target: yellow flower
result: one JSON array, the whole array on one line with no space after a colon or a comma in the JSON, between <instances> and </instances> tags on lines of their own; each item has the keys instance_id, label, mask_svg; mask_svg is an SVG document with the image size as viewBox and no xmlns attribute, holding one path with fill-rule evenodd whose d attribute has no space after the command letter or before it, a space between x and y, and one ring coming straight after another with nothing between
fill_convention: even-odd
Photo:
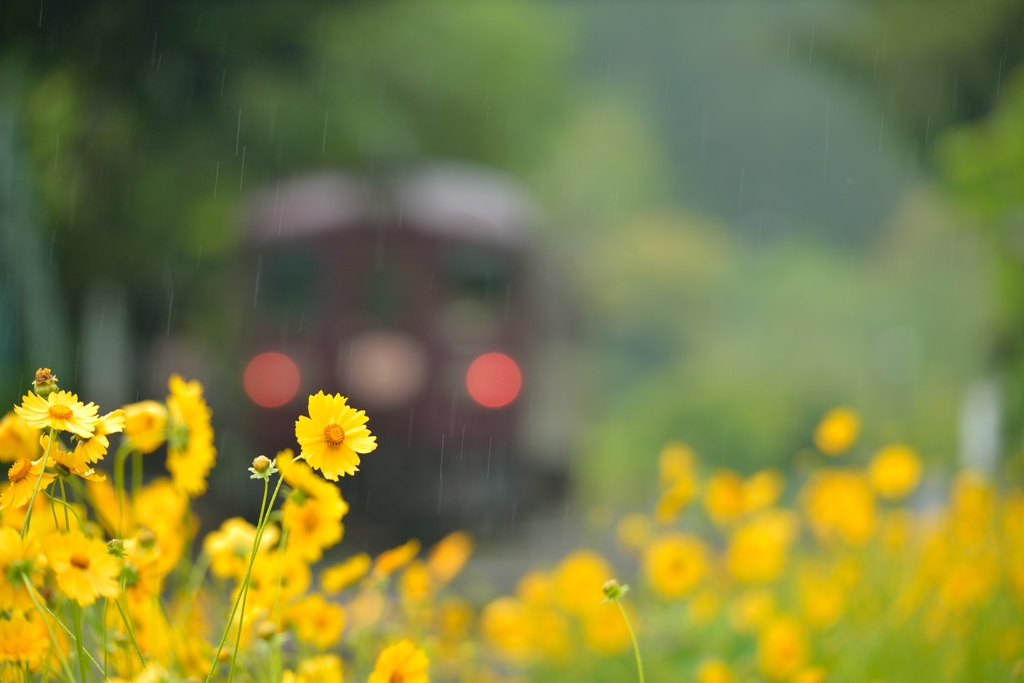
<instances>
[{"instance_id":1,"label":"yellow flower","mask_svg":"<svg viewBox=\"0 0 1024 683\"><path fill-rule=\"evenodd\" d=\"M20 459L36 460L39 456L39 451L37 446L39 431L31 427L21 418L16 414L10 411L0 421L0 462L10 462Z\"/></svg>"},{"instance_id":2,"label":"yellow flower","mask_svg":"<svg viewBox=\"0 0 1024 683\"><path fill-rule=\"evenodd\" d=\"M789 548L796 537L798 522L792 513L776 510L763 512L738 527L729 540L725 560L727 569L732 576L741 582L767 582L775 579L785 570Z\"/></svg>"},{"instance_id":3,"label":"yellow flower","mask_svg":"<svg viewBox=\"0 0 1024 683\"><path fill-rule=\"evenodd\" d=\"M320 594L312 594L291 605L288 610L288 621L294 627L296 635L301 641L313 644L321 650L331 647L340 640L346 622L344 609L339 605L326 601Z\"/></svg>"},{"instance_id":4,"label":"yellow flower","mask_svg":"<svg viewBox=\"0 0 1024 683\"><path fill-rule=\"evenodd\" d=\"M921 477L921 464L919 456L911 447L901 444L893 444L883 448L876 453L869 466L868 472L871 485L879 496L891 500L897 500L911 493L917 486Z\"/></svg>"},{"instance_id":5,"label":"yellow flower","mask_svg":"<svg viewBox=\"0 0 1024 683\"><path fill-rule=\"evenodd\" d=\"M147 528L153 532L161 549L159 560L160 571L165 575L176 566L184 551L187 538L191 538L192 528L187 496L167 478L159 478L144 487L134 499L132 509L136 529ZM133 527L126 523L125 527L126 531Z\"/></svg>"},{"instance_id":6,"label":"yellow flower","mask_svg":"<svg viewBox=\"0 0 1024 683\"><path fill-rule=\"evenodd\" d=\"M401 575L398 582L398 591L407 607L411 607L428 599L434 591L434 582L426 564L418 559L412 561Z\"/></svg>"},{"instance_id":7,"label":"yellow flower","mask_svg":"<svg viewBox=\"0 0 1024 683\"><path fill-rule=\"evenodd\" d=\"M649 542L651 535L651 528L650 519L642 513L632 513L621 519L616 528L616 539L622 547L629 550L638 550Z\"/></svg>"},{"instance_id":8,"label":"yellow flower","mask_svg":"<svg viewBox=\"0 0 1024 683\"><path fill-rule=\"evenodd\" d=\"M167 407L170 418L169 441L166 465L176 486L192 497L205 493L207 485L206 479L216 460L216 450L213 444L214 434L210 422L210 411L203 397L203 386L196 380L187 382L177 375L172 375L169 380L170 394L167 399Z\"/></svg>"},{"instance_id":9,"label":"yellow flower","mask_svg":"<svg viewBox=\"0 0 1024 683\"><path fill-rule=\"evenodd\" d=\"M320 575L320 581L322 589L329 594L337 593L353 584L365 575L371 566L371 558L366 553L359 553L338 564L324 570Z\"/></svg>"},{"instance_id":10,"label":"yellow flower","mask_svg":"<svg viewBox=\"0 0 1024 683\"><path fill-rule=\"evenodd\" d=\"M0 662L28 663L31 669L35 670L50 647L50 641L46 626L38 615L33 613L28 617L20 611L14 611L7 620L0 618Z\"/></svg>"},{"instance_id":11,"label":"yellow flower","mask_svg":"<svg viewBox=\"0 0 1024 683\"><path fill-rule=\"evenodd\" d=\"M304 497L298 501L291 497L282 505L283 517L282 525L288 530L288 549L297 553L309 562L317 562L322 556L322 551L336 544L342 539L343 531L340 514L347 510L347 505L341 507L323 503L318 498Z\"/></svg>"},{"instance_id":12,"label":"yellow flower","mask_svg":"<svg viewBox=\"0 0 1024 683\"><path fill-rule=\"evenodd\" d=\"M554 572L555 596L560 605L568 611L582 616L594 612L600 605L603 599L602 585L613 577L613 572L607 561L601 555L589 550L577 550L566 556L559 564Z\"/></svg>"},{"instance_id":13,"label":"yellow flower","mask_svg":"<svg viewBox=\"0 0 1024 683\"><path fill-rule=\"evenodd\" d=\"M535 608L547 607L553 603L554 595L554 587L551 579L546 573L539 571L532 571L522 576L517 584L516 593L523 602L530 607Z\"/></svg>"},{"instance_id":14,"label":"yellow flower","mask_svg":"<svg viewBox=\"0 0 1024 683\"><path fill-rule=\"evenodd\" d=\"M736 520L744 511L743 482L740 476L736 472L729 470L722 470L717 472L707 481L704 499L705 509L710 519L717 525L726 525Z\"/></svg>"},{"instance_id":15,"label":"yellow flower","mask_svg":"<svg viewBox=\"0 0 1024 683\"><path fill-rule=\"evenodd\" d=\"M711 659L703 661L697 669L697 683L734 683L735 679L734 675L730 667L724 661Z\"/></svg>"},{"instance_id":16,"label":"yellow flower","mask_svg":"<svg viewBox=\"0 0 1024 683\"><path fill-rule=\"evenodd\" d=\"M96 423L94 432L92 437L79 442L75 449L75 453L80 455L86 463L96 463L106 454L109 447L108 436L122 431L125 424L124 411L118 409L99 418Z\"/></svg>"},{"instance_id":17,"label":"yellow flower","mask_svg":"<svg viewBox=\"0 0 1024 683\"><path fill-rule=\"evenodd\" d=\"M480 619L480 626L485 642L495 649L504 658L514 662L524 662L532 656L534 642L533 623L529 609L520 600L509 597L501 597L494 600L484 607Z\"/></svg>"},{"instance_id":18,"label":"yellow flower","mask_svg":"<svg viewBox=\"0 0 1024 683\"><path fill-rule=\"evenodd\" d=\"M419 553L420 547L420 542L416 539L412 539L401 546L385 551L378 556L374 564L374 574L378 576L386 576L410 562Z\"/></svg>"},{"instance_id":19,"label":"yellow flower","mask_svg":"<svg viewBox=\"0 0 1024 683\"><path fill-rule=\"evenodd\" d=\"M811 528L818 537L824 540L839 539L851 545L862 545L872 536L875 526L875 500L867 478L861 473L846 469L829 469L816 472L808 481L801 494L802 505Z\"/></svg>"},{"instance_id":20,"label":"yellow flower","mask_svg":"<svg viewBox=\"0 0 1024 683\"><path fill-rule=\"evenodd\" d=\"M301 491L304 495L315 498L332 507L338 509L333 513L342 516L348 512L348 505L343 499L337 486L326 481L321 477L316 475L306 462L299 458L295 458L292 449L284 449L277 454L275 462L285 482L294 489Z\"/></svg>"},{"instance_id":21,"label":"yellow flower","mask_svg":"<svg viewBox=\"0 0 1024 683\"><path fill-rule=\"evenodd\" d=\"M106 479L105 475L97 472L87 464L77 449L71 452L63 450L63 446L58 439L49 449L49 458L47 463L51 468L57 463L65 467L70 473L88 480L100 482ZM49 436L45 435L40 438L40 444L45 452L49 445Z\"/></svg>"},{"instance_id":22,"label":"yellow flower","mask_svg":"<svg viewBox=\"0 0 1024 683\"><path fill-rule=\"evenodd\" d=\"M770 680L781 681L788 680L807 665L809 657L809 646L806 631L796 619L786 616L780 616L770 621L765 627L758 640L758 660L761 673Z\"/></svg>"},{"instance_id":23,"label":"yellow flower","mask_svg":"<svg viewBox=\"0 0 1024 683\"><path fill-rule=\"evenodd\" d=\"M694 471L696 457L692 450L684 444L672 441L664 447L659 455L659 475L663 492L655 508L654 519L660 523L670 523L675 520L679 512L683 508L697 495L697 480Z\"/></svg>"},{"instance_id":24,"label":"yellow flower","mask_svg":"<svg viewBox=\"0 0 1024 683\"><path fill-rule=\"evenodd\" d=\"M838 621L845 609L846 599L846 585L835 577L829 576L822 571L820 567L814 567L801 572L799 583L799 596L802 614L804 618L810 626L821 629L828 628Z\"/></svg>"},{"instance_id":25,"label":"yellow flower","mask_svg":"<svg viewBox=\"0 0 1024 683\"><path fill-rule=\"evenodd\" d=\"M258 554L254 563L251 576L248 600L254 607L271 607L278 598L281 604L304 593L311 583L311 574L308 564L294 553L274 551ZM281 588L278 594L278 584Z\"/></svg>"},{"instance_id":26,"label":"yellow flower","mask_svg":"<svg viewBox=\"0 0 1024 683\"><path fill-rule=\"evenodd\" d=\"M429 677L427 671L429 661L424 651L418 648L410 640L402 640L396 644L384 649L378 657L373 672L369 675L368 683L429 683Z\"/></svg>"},{"instance_id":27,"label":"yellow flower","mask_svg":"<svg viewBox=\"0 0 1024 683\"><path fill-rule=\"evenodd\" d=\"M678 599L683 597L693 590L706 573L707 567L706 552L704 545L694 537L681 533L676 533L658 539L645 549L643 563L648 579L657 594L665 598Z\"/></svg>"},{"instance_id":28,"label":"yellow flower","mask_svg":"<svg viewBox=\"0 0 1024 683\"><path fill-rule=\"evenodd\" d=\"M785 478L781 472L773 469L766 469L756 473L743 483L743 503L744 511L748 514L766 509L775 504L785 489Z\"/></svg>"},{"instance_id":29,"label":"yellow flower","mask_svg":"<svg viewBox=\"0 0 1024 683\"><path fill-rule=\"evenodd\" d=\"M584 640L589 647L600 654L612 655L625 651L630 645L631 639L627 625L617 605L612 602L598 604L597 608L588 614L582 623ZM634 624L637 625L636 615L628 604L622 603Z\"/></svg>"},{"instance_id":30,"label":"yellow flower","mask_svg":"<svg viewBox=\"0 0 1024 683\"><path fill-rule=\"evenodd\" d=\"M819 666L813 666L800 670L792 679L792 683L822 683L826 680L827 674L826 670Z\"/></svg>"},{"instance_id":31,"label":"yellow flower","mask_svg":"<svg viewBox=\"0 0 1024 683\"><path fill-rule=\"evenodd\" d=\"M43 570L45 566L45 559L39 551L37 541L30 537L23 539L15 528L5 527L0 529L0 611L23 610L28 611L35 607L22 577L27 577L33 585L40 586L43 581ZM17 582L11 583L13 577Z\"/></svg>"},{"instance_id":32,"label":"yellow flower","mask_svg":"<svg viewBox=\"0 0 1024 683\"><path fill-rule=\"evenodd\" d=\"M450 534L440 541L430 550L427 561L431 573L435 581L442 586L453 580L460 572L474 551L474 542L472 536L464 531L457 531Z\"/></svg>"},{"instance_id":33,"label":"yellow flower","mask_svg":"<svg viewBox=\"0 0 1024 683\"><path fill-rule=\"evenodd\" d=\"M79 401L77 395L64 391L59 391L50 394L45 398L31 392L23 397L22 405L15 406L14 410L29 426L40 430L48 428L69 432L83 438L90 438L97 422L98 407L92 403L85 405Z\"/></svg>"},{"instance_id":34,"label":"yellow flower","mask_svg":"<svg viewBox=\"0 0 1024 683\"><path fill-rule=\"evenodd\" d=\"M730 624L735 631L742 634L756 631L770 619L775 612L776 603L773 594L766 590L752 590L744 593L730 604L728 614Z\"/></svg>"},{"instance_id":35,"label":"yellow flower","mask_svg":"<svg viewBox=\"0 0 1024 683\"><path fill-rule=\"evenodd\" d=\"M343 668L342 660L336 655L321 655L304 660L299 666L297 675L289 671L285 671L283 683L338 683L342 682Z\"/></svg>"},{"instance_id":36,"label":"yellow flower","mask_svg":"<svg viewBox=\"0 0 1024 683\"><path fill-rule=\"evenodd\" d=\"M239 579L245 574L256 537L256 527L239 516L224 521L219 529L208 534L204 540L203 549L211 558L210 570L217 577ZM277 526L270 524L265 529L258 552L265 552L276 544L278 537Z\"/></svg>"},{"instance_id":37,"label":"yellow flower","mask_svg":"<svg viewBox=\"0 0 1024 683\"><path fill-rule=\"evenodd\" d=\"M813 439L815 444L822 453L831 456L837 456L847 451L857 440L860 434L861 422L859 415L851 409L846 407L837 407L827 412L816 428Z\"/></svg>"},{"instance_id":38,"label":"yellow flower","mask_svg":"<svg viewBox=\"0 0 1024 683\"><path fill-rule=\"evenodd\" d=\"M694 596L689 602L687 611L692 621L699 625L709 624L718 615L720 606L720 599L715 590L705 589Z\"/></svg>"},{"instance_id":39,"label":"yellow flower","mask_svg":"<svg viewBox=\"0 0 1024 683\"><path fill-rule=\"evenodd\" d=\"M309 397L308 404L309 416L301 415L296 423L296 436L301 448L300 457L306 460L313 469L320 470L325 478L334 481L345 474L352 475L358 470L359 454L371 453L376 447L376 439L365 425L368 419L363 411L358 411L347 405L347 399L340 395L325 395L322 391Z\"/></svg>"},{"instance_id":40,"label":"yellow flower","mask_svg":"<svg viewBox=\"0 0 1024 683\"><path fill-rule=\"evenodd\" d=\"M88 538L79 531L72 531L52 538L47 553L49 564L56 576L58 586L63 593L83 606L91 605L99 597L115 597L119 592L117 579L120 569L118 561L107 552L106 544L99 540Z\"/></svg>"},{"instance_id":41,"label":"yellow flower","mask_svg":"<svg viewBox=\"0 0 1024 683\"><path fill-rule=\"evenodd\" d=\"M132 447L136 451L143 454L151 453L164 443L167 437L166 431L167 423L167 409L159 402L149 400L127 405L123 408L125 421L124 432Z\"/></svg>"},{"instance_id":42,"label":"yellow flower","mask_svg":"<svg viewBox=\"0 0 1024 683\"><path fill-rule=\"evenodd\" d=\"M9 487L0 496L0 509L18 508L27 504L31 498L40 475L42 472L42 481L39 485L40 489L47 487L54 479L56 475L43 472L44 465L41 458L35 463L26 459L16 461L8 470Z\"/></svg>"}]
</instances>

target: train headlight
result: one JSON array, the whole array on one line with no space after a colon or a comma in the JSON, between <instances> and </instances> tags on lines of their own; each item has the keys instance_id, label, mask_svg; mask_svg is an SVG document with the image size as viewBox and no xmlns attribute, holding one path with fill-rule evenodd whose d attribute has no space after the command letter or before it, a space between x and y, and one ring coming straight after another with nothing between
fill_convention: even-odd
<instances>
[{"instance_id":1,"label":"train headlight","mask_svg":"<svg viewBox=\"0 0 1024 683\"><path fill-rule=\"evenodd\" d=\"M522 374L518 365L509 355L496 352L481 354L470 365L466 374L466 387L471 397L482 406L490 408L501 408L511 403L519 394L522 384Z\"/></svg>"},{"instance_id":2,"label":"train headlight","mask_svg":"<svg viewBox=\"0 0 1024 683\"><path fill-rule=\"evenodd\" d=\"M426 384L429 366L426 350L417 340L403 333L388 331L373 331L360 334L348 344L342 344L339 350L338 374L343 386L350 386L352 395L368 407L391 409L407 405L418 395Z\"/></svg>"},{"instance_id":3,"label":"train headlight","mask_svg":"<svg viewBox=\"0 0 1024 683\"><path fill-rule=\"evenodd\" d=\"M275 352L266 352L258 355L251 360L244 371L243 382L246 393L253 402L264 408L273 408L283 406L292 400L297 393L300 385L301 377L298 367L292 359L283 353Z\"/></svg>"}]
</instances>

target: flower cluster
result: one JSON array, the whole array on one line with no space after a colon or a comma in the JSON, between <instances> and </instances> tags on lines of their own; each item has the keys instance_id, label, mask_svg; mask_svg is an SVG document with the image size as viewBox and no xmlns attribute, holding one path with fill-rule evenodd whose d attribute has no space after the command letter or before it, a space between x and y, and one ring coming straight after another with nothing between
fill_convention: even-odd
<instances>
[{"instance_id":1,"label":"flower cluster","mask_svg":"<svg viewBox=\"0 0 1024 683\"><path fill-rule=\"evenodd\" d=\"M339 562L330 551L342 540L349 507L334 481L357 473L361 457L377 447L366 416L341 397L316 393L295 425L298 449L256 458L240 479L264 490L258 519L230 518L200 540L191 500L204 491L216 457L210 415L200 384L172 376L166 402L144 401L105 414L60 388L49 370L40 370L33 389L0 423L0 458L9 463L8 482L0 487L0 681L111 681L119 683L336 683L345 680L379 683L574 681L681 680L699 683L1012 680L1024 666L1024 491L1000 488L976 473L925 472L918 453L908 445L859 446L861 418L848 407L828 412L812 435L817 461L803 453L797 475L769 469L747 474L704 466L694 451L681 443L666 444L659 456L657 490L650 511L625 514L614 526L593 515L592 543L521 575L511 594L498 596L484 582L468 583L470 600L451 586L474 552L474 538L460 530L425 551L415 538L374 557L360 552ZM146 457L164 446L169 477L143 478Z\"/></svg>"}]
</instances>

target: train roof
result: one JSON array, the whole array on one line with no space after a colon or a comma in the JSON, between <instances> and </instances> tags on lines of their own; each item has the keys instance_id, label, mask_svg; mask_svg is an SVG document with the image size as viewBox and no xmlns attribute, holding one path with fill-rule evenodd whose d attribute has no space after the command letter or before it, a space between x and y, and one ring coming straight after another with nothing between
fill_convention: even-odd
<instances>
[{"instance_id":1,"label":"train roof","mask_svg":"<svg viewBox=\"0 0 1024 683\"><path fill-rule=\"evenodd\" d=\"M461 163L437 163L419 167L380 179L342 171L302 176L265 188L249 204L245 222L248 239L263 244L332 232L341 232L370 225L390 229L407 229L445 237L490 243L506 247L519 247L526 244L531 229L539 221L539 210L526 187L511 176L489 168Z\"/></svg>"}]
</instances>

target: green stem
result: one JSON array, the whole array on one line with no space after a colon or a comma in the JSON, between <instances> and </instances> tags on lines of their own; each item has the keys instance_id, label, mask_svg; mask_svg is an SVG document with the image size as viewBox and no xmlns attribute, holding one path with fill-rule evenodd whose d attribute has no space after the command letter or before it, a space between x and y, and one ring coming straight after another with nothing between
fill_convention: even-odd
<instances>
[{"instance_id":1,"label":"green stem","mask_svg":"<svg viewBox=\"0 0 1024 683\"><path fill-rule=\"evenodd\" d=\"M21 537L24 538L29 527L31 515L34 507L34 503L39 490L45 472L50 450L55 439L56 430L51 427L49 430L49 437L47 441L47 447L42 459L42 466L31 498L26 513L21 532Z\"/></svg>"},{"instance_id":2,"label":"green stem","mask_svg":"<svg viewBox=\"0 0 1024 683\"><path fill-rule=\"evenodd\" d=\"M109 598L103 598L102 619L103 653L103 665L102 669L103 675L103 679L105 682L109 678L108 673L108 643L107 614L109 606Z\"/></svg>"},{"instance_id":3,"label":"green stem","mask_svg":"<svg viewBox=\"0 0 1024 683\"><path fill-rule=\"evenodd\" d=\"M68 509L68 505L63 478L59 476L58 479L60 484L61 498L64 506L65 528L65 532L70 532L70 525Z\"/></svg>"},{"instance_id":4,"label":"green stem","mask_svg":"<svg viewBox=\"0 0 1024 683\"><path fill-rule=\"evenodd\" d=\"M136 638L126 611L123 609L119 600L115 598L115 604L119 612L123 622L128 632L130 640L141 663L145 668L145 658L136 640Z\"/></svg>"},{"instance_id":5,"label":"green stem","mask_svg":"<svg viewBox=\"0 0 1024 683\"><path fill-rule=\"evenodd\" d=\"M118 518L117 533L119 538L123 538L124 532L124 499L125 495L124 476L124 466L125 460L129 451L129 443L126 439L119 447L114 456L114 481L118 510Z\"/></svg>"},{"instance_id":6,"label":"green stem","mask_svg":"<svg viewBox=\"0 0 1024 683\"><path fill-rule=\"evenodd\" d=\"M619 609L624 619L631 637L637 664L640 683L644 683L644 675L642 661L640 651L633 627L627 613L619 600L617 598L615 602Z\"/></svg>"},{"instance_id":7,"label":"green stem","mask_svg":"<svg viewBox=\"0 0 1024 683\"><path fill-rule=\"evenodd\" d=\"M81 518L70 504L65 500L58 499L45 492L44 493L54 509L56 504L64 505L65 513L69 511L72 516L74 516L80 527L84 533L86 530L86 526ZM54 520L59 529L56 518L56 513L54 513Z\"/></svg>"},{"instance_id":8,"label":"green stem","mask_svg":"<svg viewBox=\"0 0 1024 683\"><path fill-rule=\"evenodd\" d=\"M282 576L282 572L280 566L281 559L286 551L289 535L290 527L282 525L282 536L278 548L279 569L275 579L275 592L274 603L272 611L272 622L277 629L279 626L280 618L279 614L280 608L280 600ZM281 643L279 639L275 639L272 649L271 666L271 677L273 681L280 680L282 675L280 672L281 666Z\"/></svg>"},{"instance_id":9,"label":"green stem","mask_svg":"<svg viewBox=\"0 0 1024 683\"><path fill-rule=\"evenodd\" d=\"M143 486L143 458L140 452L133 450L132 453L132 493L133 497L138 496Z\"/></svg>"},{"instance_id":10,"label":"green stem","mask_svg":"<svg viewBox=\"0 0 1024 683\"><path fill-rule=\"evenodd\" d=\"M74 627L75 631L74 636L78 655L79 667L81 674L81 683L86 683L87 679L87 667L84 648L82 640L82 608L76 604L72 603L71 607Z\"/></svg>"},{"instance_id":11,"label":"green stem","mask_svg":"<svg viewBox=\"0 0 1024 683\"><path fill-rule=\"evenodd\" d=\"M59 524L54 503L55 499L55 492L56 484L54 481L49 488L49 493L44 489L44 495L46 495L51 504L50 505L55 530L59 530Z\"/></svg>"},{"instance_id":12,"label":"green stem","mask_svg":"<svg viewBox=\"0 0 1024 683\"><path fill-rule=\"evenodd\" d=\"M220 655L227 638L237 610L250 581L252 567L262 538L262 533L266 520L269 516L266 505L266 495L269 481L264 479L265 485L264 494L257 531L246 574L226 625L212 663L211 668L206 679L206 683L210 682L216 669ZM282 483L283 478L280 477L270 502L270 509L272 509ZM234 655L232 661L232 670L234 663ZM241 630L241 621L238 629Z\"/></svg>"},{"instance_id":13,"label":"green stem","mask_svg":"<svg viewBox=\"0 0 1024 683\"><path fill-rule=\"evenodd\" d=\"M46 618L48 610L44 610L28 577L23 575L23 580L29 593L31 599L39 613L42 620L47 630L59 660L69 681L74 682L74 676L61 650L55 634L50 623Z\"/></svg>"},{"instance_id":14,"label":"green stem","mask_svg":"<svg viewBox=\"0 0 1024 683\"><path fill-rule=\"evenodd\" d=\"M55 623L62 628L65 633L74 640L76 640L75 634L63 623L49 607L44 604L43 607L54 622ZM85 655L96 667L98 671L102 670L99 665L89 652L85 650ZM62 603L57 605L58 612ZM75 604L72 602L72 609L74 609Z\"/></svg>"}]
</instances>

